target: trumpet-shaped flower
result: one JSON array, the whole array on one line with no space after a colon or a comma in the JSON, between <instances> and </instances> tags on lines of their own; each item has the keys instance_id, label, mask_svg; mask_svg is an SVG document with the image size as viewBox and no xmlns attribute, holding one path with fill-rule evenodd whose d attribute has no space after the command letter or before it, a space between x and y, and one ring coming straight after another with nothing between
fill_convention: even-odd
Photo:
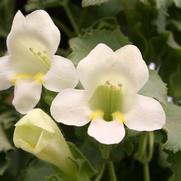
<instances>
[{"instance_id":1,"label":"trumpet-shaped flower","mask_svg":"<svg viewBox=\"0 0 181 181\"><path fill-rule=\"evenodd\" d=\"M17 122L15 126L16 126L13 139L15 146L35 155L38 158L51 163L58 167L63 171L66 173L70 174L75 172L75 166L72 160L74 158L73 157L65 140L62 134L57 126L51 118L45 113L40 109L35 109L31 111Z\"/></svg>"},{"instance_id":2,"label":"trumpet-shaped flower","mask_svg":"<svg viewBox=\"0 0 181 181\"><path fill-rule=\"evenodd\" d=\"M60 33L58 29L53 22L50 17L45 11L41 10L37 10L26 16L26 18L19 10L16 14L13 21L11 30L7 38L7 43L8 55L0 58L0 90L7 89L13 85L15 86L14 93L13 105L15 106L16 110L23 114L27 113L29 111L34 108L39 101L42 89L42 85L48 89L52 91L58 92L65 88L71 88L75 87L78 81L73 63L69 60L60 56L54 55L58 47L60 40Z\"/></svg>"},{"instance_id":3,"label":"trumpet-shaped flower","mask_svg":"<svg viewBox=\"0 0 181 181\"><path fill-rule=\"evenodd\" d=\"M114 52L109 47L104 44L99 44L82 60L78 64L77 70L81 82L85 90L67 89L58 94L52 103L51 108L51 113L56 121L69 125L82 126L90 122L88 129L88 134L103 144L112 144L119 143L125 135L124 125L131 129L139 131L151 131L161 129L165 123L165 114L159 102L152 98L137 94L138 92L148 80L149 74L148 69L138 48L132 45L128 45L121 48Z\"/></svg>"}]
</instances>

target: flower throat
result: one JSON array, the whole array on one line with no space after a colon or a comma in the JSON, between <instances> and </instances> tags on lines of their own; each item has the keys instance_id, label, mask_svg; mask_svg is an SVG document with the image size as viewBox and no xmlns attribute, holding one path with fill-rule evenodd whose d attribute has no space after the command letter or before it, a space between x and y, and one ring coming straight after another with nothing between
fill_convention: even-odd
<instances>
[{"instance_id":1,"label":"flower throat","mask_svg":"<svg viewBox=\"0 0 181 181\"><path fill-rule=\"evenodd\" d=\"M120 112L122 107L122 98L121 85L117 85L117 86L110 84L110 82L106 81L105 84L98 86L94 92L90 100L89 101L90 105L93 110L99 110L103 112L103 114L104 120L109 121L111 121L113 118L113 114L116 112Z\"/></svg>"}]
</instances>

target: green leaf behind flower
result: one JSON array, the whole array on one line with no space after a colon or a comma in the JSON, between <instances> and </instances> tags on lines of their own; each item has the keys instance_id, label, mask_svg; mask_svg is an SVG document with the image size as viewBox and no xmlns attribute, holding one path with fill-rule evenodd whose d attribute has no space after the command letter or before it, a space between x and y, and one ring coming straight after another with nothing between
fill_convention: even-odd
<instances>
[{"instance_id":1,"label":"green leaf behind flower","mask_svg":"<svg viewBox=\"0 0 181 181\"><path fill-rule=\"evenodd\" d=\"M69 143L69 148L70 148L72 153L76 159L72 161L74 161L74 162L77 166L77 180L80 181L89 181L91 177L93 177L96 173L96 171L88 160L74 144L69 142L68 145Z\"/></svg>"},{"instance_id":2,"label":"green leaf behind flower","mask_svg":"<svg viewBox=\"0 0 181 181\"><path fill-rule=\"evenodd\" d=\"M173 152L181 151L181 118L181 107L175 105L171 103L170 103L166 105L165 104L164 109L166 113L166 121L165 130L166 130L168 135L168 139L165 145L163 146L167 149Z\"/></svg>"},{"instance_id":3,"label":"green leaf behind flower","mask_svg":"<svg viewBox=\"0 0 181 181\"><path fill-rule=\"evenodd\" d=\"M75 64L76 64L90 52L96 45L100 43L104 43L106 44L114 50L115 50L129 43L130 43L128 39L119 29L116 29L112 31L110 30L93 30L86 34L82 36L71 39L69 43L72 50L72 52L69 57L71 59L72 59Z\"/></svg>"},{"instance_id":4,"label":"green leaf behind flower","mask_svg":"<svg viewBox=\"0 0 181 181\"><path fill-rule=\"evenodd\" d=\"M6 170L8 167L10 163L8 162L10 162L9 157L9 151L12 150L12 147L7 138L6 134L3 129L1 125L0 126L0 175L3 175Z\"/></svg>"},{"instance_id":5,"label":"green leaf behind flower","mask_svg":"<svg viewBox=\"0 0 181 181\"><path fill-rule=\"evenodd\" d=\"M108 0L82 0L82 7L86 7L95 5L99 5L103 3L110 1Z\"/></svg>"},{"instance_id":6,"label":"green leaf behind flower","mask_svg":"<svg viewBox=\"0 0 181 181\"><path fill-rule=\"evenodd\" d=\"M158 75L156 71L150 70L149 80L148 81L145 85L141 90L139 93L146 96L152 97L158 100L162 103L166 104L167 93L167 89L166 85L162 80L160 76Z\"/></svg>"},{"instance_id":7,"label":"green leaf behind flower","mask_svg":"<svg viewBox=\"0 0 181 181\"><path fill-rule=\"evenodd\" d=\"M170 162L168 163L171 163L171 169L173 173L172 177L168 180L171 181L180 181L181 175L181 152L179 151L180 152L175 153L177 154L169 153L168 159L166 159Z\"/></svg>"}]
</instances>

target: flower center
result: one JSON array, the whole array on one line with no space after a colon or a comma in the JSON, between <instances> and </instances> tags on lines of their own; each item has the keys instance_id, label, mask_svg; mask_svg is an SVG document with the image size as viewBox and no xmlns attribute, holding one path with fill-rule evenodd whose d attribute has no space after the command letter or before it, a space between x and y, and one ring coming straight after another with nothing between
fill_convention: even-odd
<instances>
[{"instance_id":1,"label":"flower center","mask_svg":"<svg viewBox=\"0 0 181 181\"><path fill-rule=\"evenodd\" d=\"M101 85L97 87L89 101L90 105L93 110L95 110L90 116L91 120L95 119L99 117L103 117L105 121L110 121L117 118L118 119L124 121L124 117L121 112L122 108L123 101L122 100L122 93L121 89L122 85L120 84L116 85L112 85L110 82L106 81L105 84Z\"/></svg>"},{"instance_id":2,"label":"flower center","mask_svg":"<svg viewBox=\"0 0 181 181\"><path fill-rule=\"evenodd\" d=\"M32 54L39 62L45 66L48 71L51 65L50 62L50 60L49 56L46 50L42 51L43 52L39 51L35 51L33 48L29 48L29 49Z\"/></svg>"}]
</instances>

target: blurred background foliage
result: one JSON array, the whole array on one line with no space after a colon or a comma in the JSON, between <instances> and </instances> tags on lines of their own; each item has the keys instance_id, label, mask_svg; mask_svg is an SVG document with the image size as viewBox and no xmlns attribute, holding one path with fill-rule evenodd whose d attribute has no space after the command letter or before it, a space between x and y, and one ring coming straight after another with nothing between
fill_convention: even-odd
<instances>
[{"instance_id":1,"label":"blurred background foliage","mask_svg":"<svg viewBox=\"0 0 181 181\"><path fill-rule=\"evenodd\" d=\"M61 32L61 42L57 54L68 57L76 64L99 42L105 43L115 50L128 43L132 43L139 47L147 64L155 70L152 74L148 89L141 90L144 95L151 94L163 103L168 94L169 100L173 101L175 105L166 105L167 115L172 122L167 123L164 131L155 131L155 148L153 158L150 164L151 180L156 181L181 181L181 143L179 143L181 138L181 110L179 106L181 103L181 0L82 0L0 0L0 56L6 55L6 38L10 30L12 21L15 13L20 9L25 15L36 9L45 9L50 15ZM13 147L12 138L14 125L21 116L14 109L11 105L11 101L13 96L13 89L9 89L9 91L0 91L0 181L57 181L62 180L57 177L55 172L50 165L37 161L33 156L22 151L18 150ZM116 161L116 171L118 179L127 181L132 180L139 181L143 180L142 173L142 168L140 158L135 155L138 148L138 134L129 133L123 142L113 149L111 155L111 159ZM102 162L99 150L94 140L88 137L86 131L88 127L79 128L68 127L61 125L61 129L67 140L75 143L99 171ZM55 94L48 91L44 90L41 101L38 106L49 113L49 107ZM101 180L108 181L106 172ZM162 148L163 143L167 141L166 146ZM160 74L160 79L156 73ZM152 92L149 94L150 88Z\"/></svg>"}]
</instances>

